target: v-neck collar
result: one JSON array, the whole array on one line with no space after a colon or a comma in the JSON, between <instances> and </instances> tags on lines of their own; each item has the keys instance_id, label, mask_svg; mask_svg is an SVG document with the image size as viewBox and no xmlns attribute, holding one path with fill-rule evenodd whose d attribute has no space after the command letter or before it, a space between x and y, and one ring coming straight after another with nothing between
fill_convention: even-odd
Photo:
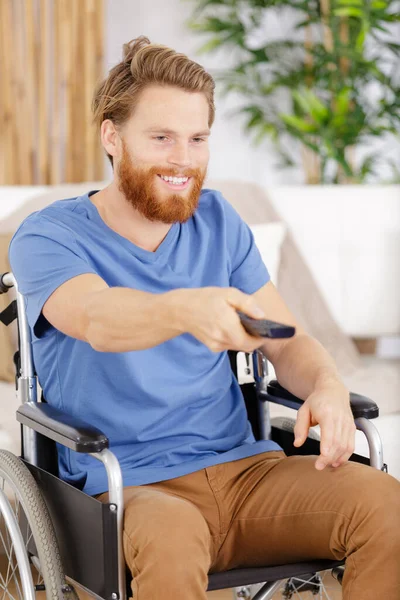
<instances>
[{"instance_id":1,"label":"v-neck collar","mask_svg":"<svg viewBox=\"0 0 400 600\"><path fill-rule=\"evenodd\" d=\"M93 190L82 196L82 200L87 207L91 218L106 232L108 236L112 236L129 250L129 251L142 260L148 262L156 262L160 257L166 253L177 237L180 229L180 222L173 223L167 234L157 249L153 252L149 251L138 246L123 236L122 236L109 227L102 218L95 204L90 200L90 196L96 193L99 190Z\"/></svg>"}]
</instances>

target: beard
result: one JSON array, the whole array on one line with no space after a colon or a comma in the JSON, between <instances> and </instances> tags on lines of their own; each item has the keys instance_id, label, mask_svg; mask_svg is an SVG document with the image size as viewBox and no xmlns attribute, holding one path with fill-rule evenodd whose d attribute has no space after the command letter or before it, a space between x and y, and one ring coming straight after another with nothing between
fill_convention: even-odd
<instances>
[{"instance_id":1,"label":"beard","mask_svg":"<svg viewBox=\"0 0 400 600\"><path fill-rule=\"evenodd\" d=\"M201 190L206 174L206 169L183 169L179 172L161 167L153 167L146 169L134 166L126 146L123 141L121 160L118 167L119 188L131 206L149 220L170 224L177 222L184 223L193 215L198 206ZM187 189L176 193L168 193L168 189L165 183L166 191L163 198L160 193L156 190L156 179L157 175L170 176L175 176L180 174L191 178Z\"/></svg>"}]
</instances>

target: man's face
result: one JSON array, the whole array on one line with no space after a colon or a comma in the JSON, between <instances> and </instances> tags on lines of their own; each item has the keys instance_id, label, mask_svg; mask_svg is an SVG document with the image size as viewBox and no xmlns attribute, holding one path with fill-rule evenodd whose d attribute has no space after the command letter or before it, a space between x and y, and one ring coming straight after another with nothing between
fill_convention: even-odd
<instances>
[{"instance_id":1,"label":"man's face","mask_svg":"<svg viewBox=\"0 0 400 600\"><path fill-rule=\"evenodd\" d=\"M206 173L209 156L208 140L209 130L208 124L209 108L204 94L198 92L192 93L174 87L150 86L143 91L132 116L121 130L121 152L115 166L118 185L128 202L149 220L166 223L185 222L191 217L197 208L201 189ZM165 181L166 177L175 177L179 180Z\"/></svg>"}]
</instances>

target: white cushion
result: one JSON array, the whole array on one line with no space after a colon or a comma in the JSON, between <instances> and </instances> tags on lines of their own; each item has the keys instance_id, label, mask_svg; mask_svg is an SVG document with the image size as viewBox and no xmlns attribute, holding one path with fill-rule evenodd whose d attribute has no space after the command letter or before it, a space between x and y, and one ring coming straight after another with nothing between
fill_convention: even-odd
<instances>
[{"instance_id":1,"label":"white cushion","mask_svg":"<svg viewBox=\"0 0 400 600\"><path fill-rule=\"evenodd\" d=\"M262 259L270 274L272 281L277 288L278 282L278 274L280 262L281 247L285 237L286 231L286 227L285 223L276 221L278 222L264 223L249 226L254 236L256 245L260 252Z\"/></svg>"},{"instance_id":2,"label":"white cushion","mask_svg":"<svg viewBox=\"0 0 400 600\"><path fill-rule=\"evenodd\" d=\"M255 239L255 242L260 252L262 259L270 274L272 281L276 287L278 284L278 276L280 260L281 247L285 237L286 231L286 225L282 222L273 222L269 223L264 223L250 226ZM239 384L253 381L252 370L252 365L250 365L251 373L246 375L245 368L246 368L245 355L241 352L238 356L238 374ZM271 363L268 363L268 371L271 378L276 377Z\"/></svg>"}]
</instances>

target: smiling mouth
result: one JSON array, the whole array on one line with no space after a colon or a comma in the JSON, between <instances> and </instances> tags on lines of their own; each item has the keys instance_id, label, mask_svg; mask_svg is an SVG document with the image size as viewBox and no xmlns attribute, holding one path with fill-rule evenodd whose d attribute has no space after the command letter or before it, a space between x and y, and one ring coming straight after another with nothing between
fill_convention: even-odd
<instances>
[{"instance_id":1,"label":"smiling mouth","mask_svg":"<svg viewBox=\"0 0 400 600\"><path fill-rule=\"evenodd\" d=\"M186 181L180 181L178 180L182 178L178 178L177 177L178 181L169 181L165 180L162 176L158 174L158 176L164 184L168 186L170 189L181 190L187 188L192 178L188 177Z\"/></svg>"}]
</instances>

